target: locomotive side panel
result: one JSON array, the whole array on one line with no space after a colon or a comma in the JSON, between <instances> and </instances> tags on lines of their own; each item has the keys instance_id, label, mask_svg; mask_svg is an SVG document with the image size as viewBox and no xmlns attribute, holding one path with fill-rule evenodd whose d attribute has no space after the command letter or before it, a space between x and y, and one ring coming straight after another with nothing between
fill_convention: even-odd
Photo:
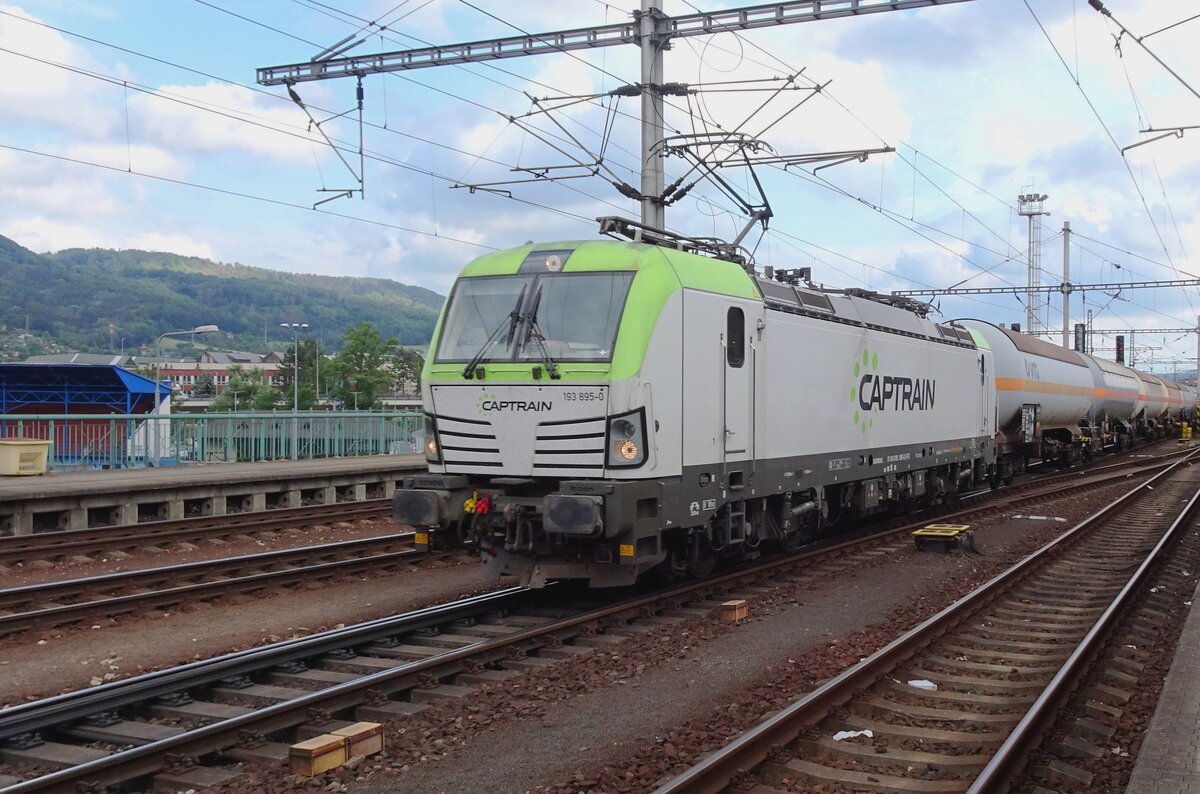
<instances>
[{"instance_id":1,"label":"locomotive side panel","mask_svg":"<svg viewBox=\"0 0 1200 794\"><path fill-rule=\"evenodd\" d=\"M770 312L759 353L762 377L760 383L759 456L766 460L818 454L838 457L861 451L899 455L989 435L985 423L988 401L980 351L877 330L796 315ZM853 455L852 468L860 465Z\"/></svg>"}]
</instances>

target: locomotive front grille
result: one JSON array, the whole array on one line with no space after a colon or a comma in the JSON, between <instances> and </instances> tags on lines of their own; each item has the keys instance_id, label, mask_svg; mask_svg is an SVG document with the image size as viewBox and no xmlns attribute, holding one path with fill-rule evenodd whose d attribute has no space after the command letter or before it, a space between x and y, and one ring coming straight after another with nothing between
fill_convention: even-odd
<instances>
[{"instance_id":1,"label":"locomotive front grille","mask_svg":"<svg viewBox=\"0 0 1200 794\"><path fill-rule=\"evenodd\" d=\"M503 463L498 443L491 424L485 421L461 419L439 416L436 421L442 456L448 472L466 473L475 468L498 469L502 467Z\"/></svg>"},{"instance_id":2,"label":"locomotive front grille","mask_svg":"<svg viewBox=\"0 0 1200 794\"><path fill-rule=\"evenodd\" d=\"M605 460L606 419L600 418L547 422L538 424L533 459L534 474L575 477L602 476Z\"/></svg>"}]
</instances>

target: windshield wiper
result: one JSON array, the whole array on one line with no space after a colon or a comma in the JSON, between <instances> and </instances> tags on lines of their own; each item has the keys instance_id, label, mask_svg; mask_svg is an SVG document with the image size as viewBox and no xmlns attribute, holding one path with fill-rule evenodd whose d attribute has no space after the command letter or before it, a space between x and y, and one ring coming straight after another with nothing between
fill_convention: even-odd
<instances>
[{"instance_id":1,"label":"windshield wiper","mask_svg":"<svg viewBox=\"0 0 1200 794\"><path fill-rule=\"evenodd\" d=\"M508 329L506 347L511 346L516 329L522 318L520 310L527 287L526 283L521 289L513 309L495 329L463 370L463 379L470 379L485 356L507 325Z\"/></svg>"},{"instance_id":2,"label":"windshield wiper","mask_svg":"<svg viewBox=\"0 0 1200 794\"><path fill-rule=\"evenodd\" d=\"M539 350L542 360L551 379L556 380L561 378L557 365L546 348L543 335L537 321L537 313L542 295L542 287L539 285L528 314L529 329L527 343L529 338L535 342Z\"/></svg>"}]
</instances>

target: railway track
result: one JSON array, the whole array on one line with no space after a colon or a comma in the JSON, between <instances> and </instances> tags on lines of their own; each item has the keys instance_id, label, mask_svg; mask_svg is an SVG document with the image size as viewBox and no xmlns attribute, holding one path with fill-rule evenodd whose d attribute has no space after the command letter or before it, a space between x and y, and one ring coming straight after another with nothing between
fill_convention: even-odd
<instances>
[{"instance_id":1,"label":"railway track","mask_svg":"<svg viewBox=\"0 0 1200 794\"><path fill-rule=\"evenodd\" d=\"M247 761L277 761L284 757L287 741L333 730L353 720L402 719L443 698L465 696L475 684L499 682L563 658L582 656L663 623L672 623L712 612L723 599L752 596L764 582L810 577L823 565L828 576L901 548L914 524L865 538L854 539L763 562L712 579L648 593L613 604L588 603L597 595L576 593L561 585L541 592L515 588L417 612L279 643L10 708L0 713L0 760L10 766L1 773L37 768L43 775L14 784L4 792L55 791L82 784L98 786L115 784L201 786L236 774L225 766ZM170 759L205 760L190 771L169 771ZM956 514L960 517L997 509L991 504ZM1042 491L1023 499L1046 498ZM1077 493L1077 486L1057 490Z\"/></svg>"},{"instance_id":2,"label":"railway track","mask_svg":"<svg viewBox=\"0 0 1200 794\"><path fill-rule=\"evenodd\" d=\"M35 560L54 562L82 558L114 552L136 553L148 547L162 548L181 543L199 544L243 535L253 536L259 533L271 533L315 523L383 518L390 516L391 503L390 499L370 499L332 504L150 522L85 530L59 531L29 535L0 537L0 569L26 564ZM1164 454L1123 460L1074 470L1064 474L1034 475L1012 488L1022 489L1069 481L1089 473L1102 473L1154 465L1182 453L1175 451ZM1155 448L1151 445L1123 455L1143 454Z\"/></svg>"},{"instance_id":3,"label":"railway track","mask_svg":"<svg viewBox=\"0 0 1200 794\"><path fill-rule=\"evenodd\" d=\"M149 610L175 609L201 601L268 589L319 583L333 578L366 573L377 574L399 566L416 564L428 558L428 553L412 548L413 532L345 541L61 581L50 582L0 590L0 637L32 628L59 626L84 620L106 619Z\"/></svg>"},{"instance_id":4,"label":"railway track","mask_svg":"<svg viewBox=\"0 0 1200 794\"><path fill-rule=\"evenodd\" d=\"M390 516L391 502L388 498L361 501L181 519L100 528L0 537L0 566L10 567L36 560L57 561L115 552L136 552L147 547L161 547L178 543L197 543L257 533L276 532L300 526L326 522L382 518Z\"/></svg>"},{"instance_id":5,"label":"railway track","mask_svg":"<svg viewBox=\"0 0 1200 794\"><path fill-rule=\"evenodd\" d=\"M0 637L35 628L56 627L86 620L109 619L150 610L174 610L191 603L274 588L304 585L337 577L381 572L422 561L422 554L411 548L413 532L124 572L0 590ZM960 518L977 516L1035 500L1116 483L1130 476L1119 472L1134 465L1164 465L1155 458L1148 464L1136 461L1027 481L1016 487L989 493L990 500L965 513L956 513Z\"/></svg>"},{"instance_id":6,"label":"railway track","mask_svg":"<svg viewBox=\"0 0 1200 794\"><path fill-rule=\"evenodd\" d=\"M827 682L660 787L657 794L752 790L764 794L781 789L821 787L823 791L862 791L992 792L1005 790L1054 720L1082 672L1138 589L1183 534L1195 527L1200 499L1200 467L1188 466L1191 455L1154 476L965 597ZM1117 687L1095 683L1086 694L1102 708L1130 695Z\"/></svg>"}]
</instances>

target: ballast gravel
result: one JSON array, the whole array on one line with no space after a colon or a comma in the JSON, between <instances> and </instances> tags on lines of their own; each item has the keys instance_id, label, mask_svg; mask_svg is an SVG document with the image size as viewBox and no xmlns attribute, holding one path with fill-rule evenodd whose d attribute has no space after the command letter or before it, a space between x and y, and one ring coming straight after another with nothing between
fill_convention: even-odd
<instances>
[{"instance_id":1,"label":"ballast gravel","mask_svg":"<svg viewBox=\"0 0 1200 794\"><path fill-rule=\"evenodd\" d=\"M223 792L325 790L370 794L389 792L631 792L651 790L664 777L677 773L736 734L866 655L990 577L1017 557L1035 549L1129 487L1121 485L1060 501L1044 511L1067 519L1067 523L991 518L977 525L977 539L991 559L977 560L958 555L920 554L908 548L890 557L858 560L844 570L800 586L782 586L769 595L752 597L750 619L736 625L711 617L655 627L616 646L541 668L535 673L483 688L467 697L443 702L420 714L386 725L386 752L312 780L289 776L283 767L250 770Z\"/></svg>"}]
</instances>

